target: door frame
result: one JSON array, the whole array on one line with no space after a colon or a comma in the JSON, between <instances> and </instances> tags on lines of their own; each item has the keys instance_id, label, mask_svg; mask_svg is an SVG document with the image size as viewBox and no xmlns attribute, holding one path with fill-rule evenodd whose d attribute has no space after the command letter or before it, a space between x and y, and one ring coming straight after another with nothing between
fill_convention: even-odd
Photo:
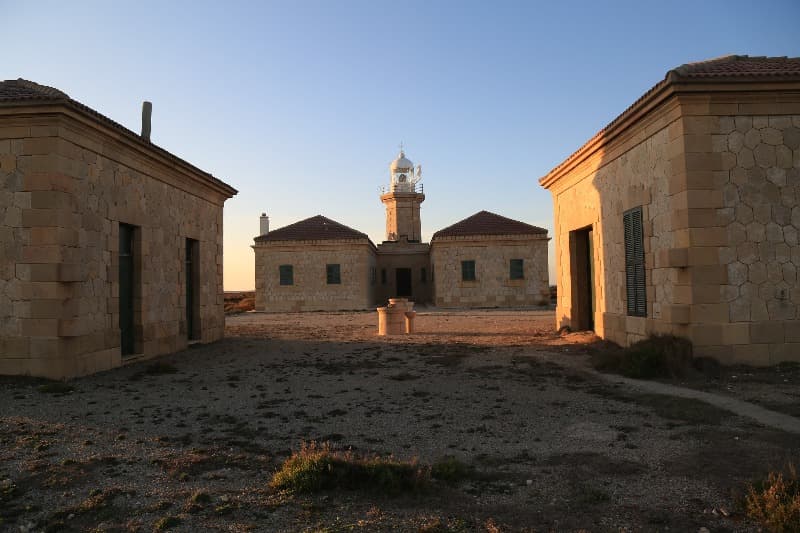
<instances>
[{"instance_id":1,"label":"door frame","mask_svg":"<svg viewBox=\"0 0 800 533\"><path fill-rule=\"evenodd\" d=\"M200 288L199 241L187 237L185 244L185 305L186 327L187 341L193 341L200 340L201 336L200 301Z\"/></svg>"},{"instance_id":2,"label":"door frame","mask_svg":"<svg viewBox=\"0 0 800 533\"><path fill-rule=\"evenodd\" d=\"M119 290L118 295L118 325L120 332L120 355L125 358L143 353L143 334L141 320L141 255L139 251L141 247L141 228L137 226L120 222L118 226L119 240L119 245L117 253L118 273L117 281ZM128 283L123 283L123 279L127 279Z\"/></svg>"},{"instance_id":3,"label":"door frame","mask_svg":"<svg viewBox=\"0 0 800 533\"><path fill-rule=\"evenodd\" d=\"M570 325L574 331L593 331L595 326L595 288L593 226L591 225L569 232L570 265L571 301L571 310Z\"/></svg>"}]
</instances>

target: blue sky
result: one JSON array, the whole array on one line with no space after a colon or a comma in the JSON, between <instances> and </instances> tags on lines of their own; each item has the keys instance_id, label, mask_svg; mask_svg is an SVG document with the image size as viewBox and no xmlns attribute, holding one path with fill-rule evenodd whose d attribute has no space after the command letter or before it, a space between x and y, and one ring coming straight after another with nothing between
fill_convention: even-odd
<instances>
[{"instance_id":1,"label":"blue sky","mask_svg":"<svg viewBox=\"0 0 800 533\"><path fill-rule=\"evenodd\" d=\"M552 229L551 198L536 182L677 65L732 53L800 56L800 1L763 1L453 2L447 1L123 2L25 2L0 0L0 78L24 78L55 87L133 130L140 130L141 100L153 101L153 142L235 186L241 193L225 205L225 290L250 289L254 284L252 244L261 211L269 213L273 229L319 213L368 233L376 243L384 238L384 210L378 198L378 187L388 182L388 166L403 141L409 159L422 164L426 199L422 209L423 237L483 209Z\"/></svg>"}]
</instances>

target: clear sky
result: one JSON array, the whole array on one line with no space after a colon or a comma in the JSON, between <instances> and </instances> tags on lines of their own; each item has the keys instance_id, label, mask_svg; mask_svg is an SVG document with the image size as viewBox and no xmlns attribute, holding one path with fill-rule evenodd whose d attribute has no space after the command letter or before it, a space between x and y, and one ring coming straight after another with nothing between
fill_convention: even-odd
<instances>
[{"instance_id":1,"label":"clear sky","mask_svg":"<svg viewBox=\"0 0 800 533\"><path fill-rule=\"evenodd\" d=\"M433 232L483 209L553 230L551 198L536 182L672 69L684 63L729 54L800 56L800 0L522 2L500 1L307 1L259 2L143 1L63 2L0 0L0 78L24 78L58 88L138 133L143 99L153 101L153 142L222 179L241 191L225 205L225 290L251 289L254 285L252 239L258 232L258 214L267 211L273 229L319 213L369 234L375 243L384 239L384 209L377 196L380 185L388 183L388 166L403 141L409 158L422 165L426 200L422 207L423 240L428 240Z\"/></svg>"}]
</instances>

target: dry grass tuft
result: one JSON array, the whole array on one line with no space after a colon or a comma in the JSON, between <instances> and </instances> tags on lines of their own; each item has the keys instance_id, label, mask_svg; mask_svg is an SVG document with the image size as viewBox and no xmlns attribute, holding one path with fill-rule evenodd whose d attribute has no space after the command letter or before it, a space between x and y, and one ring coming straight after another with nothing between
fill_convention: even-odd
<instances>
[{"instance_id":1,"label":"dry grass tuft","mask_svg":"<svg viewBox=\"0 0 800 533\"><path fill-rule=\"evenodd\" d=\"M793 464L789 464L786 472L770 472L765 480L750 486L745 499L745 509L748 516L759 521L771 531L779 533L800 531L800 479L796 468Z\"/></svg>"},{"instance_id":2,"label":"dry grass tuft","mask_svg":"<svg viewBox=\"0 0 800 533\"><path fill-rule=\"evenodd\" d=\"M427 486L430 478L430 471L413 461L403 462L390 457L360 457L349 451L333 450L329 443L303 443L302 448L286 459L280 468L273 476L270 483L271 488L298 493L311 493L324 490L342 489L371 491L392 494L415 492Z\"/></svg>"}]
</instances>

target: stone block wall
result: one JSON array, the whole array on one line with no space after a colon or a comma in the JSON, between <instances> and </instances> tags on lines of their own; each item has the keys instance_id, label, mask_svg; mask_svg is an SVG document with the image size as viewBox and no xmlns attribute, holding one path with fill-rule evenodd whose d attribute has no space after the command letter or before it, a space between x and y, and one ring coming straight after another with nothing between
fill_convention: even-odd
<instances>
[{"instance_id":1,"label":"stone block wall","mask_svg":"<svg viewBox=\"0 0 800 533\"><path fill-rule=\"evenodd\" d=\"M720 193L714 198L715 216L696 238L710 238L718 248L718 265L709 268L706 295L696 289L692 295L691 310L695 341L707 352L726 362L757 364L773 364L785 361L800 361L800 283L797 278L800 267L800 103L800 95L771 102L720 102L717 113L706 118L708 133L701 154L709 160L715 185ZM697 322L713 323L701 328Z\"/></svg>"},{"instance_id":2,"label":"stone block wall","mask_svg":"<svg viewBox=\"0 0 800 533\"><path fill-rule=\"evenodd\" d=\"M612 139L597 139L597 143L607 143L606 148L597 151L574 168L551 188L554 204L558 298L556 314L557 328L567 326L575 329L573 278L576 274L570 244L570 232L592 227L594 275L592 291L595 301L593 322L595 331L601 336L625 345L645 337L654 330L681 333L663 320L678 282L672 270L655 262L659 254L676 246L672 223L673 213L683 207L685 199L677 195L673 185L682 168L674 161L682 146L679 111L674 103L664 106L625 136ZM627 316L623 212L636 207L642 207L646 274L647 317Z\"/></svg>"},{"instance_id":3,"label":"stone block wall","mask_svg":"<svg viewBox=\"0 0 800 533\"><path fill-rule=\"evenodd\" d=\"M275 312L351 310L372 308L374 304L375 284L372 277L372 271L376 266L375 248L367 239L341 240L297 241L272 241L258 242L253 246L255 254L255 308L259 311ZM340 264L341 284L327 284L326 264ZM279 265L293 265L293 285L280 285Z\"/></svg>"},{"instance_id":4,"label":"stone block wall","mask_svg":"<svg viewBox=\"0 0 800 533\"><path fill-rule=\"evenodd\" d=\"M66 378L108 369L128 361L175 351L187 347L184 268L185 238L199 240L200 262L200 330L203 343L222 338L224 327L222 272L222 211L226 193L204 186L203 177L192 174L186 167L127 140L124 134L74 113L60 109L49 114L0 114L0 332L0 374L26 374L55 378ZM120 352L118 255L120 223L135 225L139 258L136 317L136 357L123 359Z\"/></svg>"},{"instance_id":5,"label":"stone block wall","mask_svg":"<svg viewBox=\"0 0 800 533\"><path fill-rule=\"evenodd\" d=\"M547 243L549 239L545 236L527 235L497 236L438 237L431 244L431 263L433 271L434 301L438 307L507 307L545 305L549 303ZM465 260L475 260L476 281L462 281L461 263ZM524 279L510 280L510 259L523 259Z\"/></svg>"}]
</instances>

